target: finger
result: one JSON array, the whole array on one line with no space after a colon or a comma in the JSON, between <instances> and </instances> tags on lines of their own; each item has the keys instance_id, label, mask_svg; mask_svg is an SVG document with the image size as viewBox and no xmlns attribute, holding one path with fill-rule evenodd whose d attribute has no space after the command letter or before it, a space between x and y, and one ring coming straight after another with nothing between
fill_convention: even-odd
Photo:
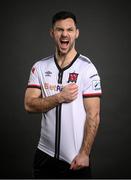
<instances>
[{"instance_id":1,"label":"finger","mask_svg":"<svg viewBox=\"0 0 131 180\"><path fill-rule=\"evenodd\" d=\"M69 84L69 87L75 89L73 88L78 88L78 87L74 82L73 84Z\"/></svg>"},{"instance_id":2,"label":"finger","mask_svg":"<svg viewBox=\"0 0 131 180\"><path fill-rule=\"evenodd\" d=\"M76 160L73 160L71 164L71 168L70 166L71 169L75 169L76 164Z\"/></svg>"},{"instance_id":3,"label":"finger","mask_svg":"<svg viewBox=\"0 0 131 180\"><path fill-rule=\"evenodd\" d=\"M74 165L74 160L71 164L70 169L73 169Z\"/></svg>"},{"instance_id":4,"label":"finger","mask_svg":"<svg viewBox=\"0 0 131 180\"><path fill-rule=\"evenodd\" d=\"M75 162L72 167L72 170L75 170L80 169L80 165L79 167L76 162Z\"/></svg>"},{"instance_id":5,"label":"finger","mask_svg":"<svg viewBox=\"0 0 131 180\"><path fill-rule=\"evenodd\" d=\"M81 166L77 166L76 169L78 170L82 168Z\"/></svg>"}]
</instances>

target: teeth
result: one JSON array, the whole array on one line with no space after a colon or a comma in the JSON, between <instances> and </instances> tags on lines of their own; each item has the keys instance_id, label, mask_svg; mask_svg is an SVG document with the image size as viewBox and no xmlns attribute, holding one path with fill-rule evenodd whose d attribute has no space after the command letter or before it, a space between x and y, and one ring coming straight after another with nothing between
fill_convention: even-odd
<instances>
[{"instance_id":1,"label":"teeth","mask_svg":"<svg viewBox=\"0 0 131 180\"><path fill-rule=\"evenodd\" d=\"M69 41L61 41L61 43L67 43L67 45Z\"/></svg>"},{"instance_id":2,"label":"teeth","mask_svg":"<svg viewBox=\"0 0 131 180\"><path fill-rule=\"evenodd\" d=\"M68 40L60 40L63 42L68 42Z\"/></svg>"}]
</instances>

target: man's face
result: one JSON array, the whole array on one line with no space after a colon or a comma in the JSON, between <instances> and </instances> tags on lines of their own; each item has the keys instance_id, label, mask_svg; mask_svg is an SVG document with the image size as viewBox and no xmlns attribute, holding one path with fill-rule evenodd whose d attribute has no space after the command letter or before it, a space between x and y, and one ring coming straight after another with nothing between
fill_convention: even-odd
<instances>
[{"instance_id":1,"label":"man's face","mask_svg":"<svg viewBox=\"0 0 131 180\"><path fill-rule=\"evenodd\" d=\"M75 46L75 41L79 34L79 30L77 29L75 24L73 20L74 19L68 18L64 20L60 20L55 23L54 26L51 31L51 35L53 38L56 44L56 47L58 51L58 53L63 54L63 55L66 54L72 50Z\"/></svg>"}]
</instances>

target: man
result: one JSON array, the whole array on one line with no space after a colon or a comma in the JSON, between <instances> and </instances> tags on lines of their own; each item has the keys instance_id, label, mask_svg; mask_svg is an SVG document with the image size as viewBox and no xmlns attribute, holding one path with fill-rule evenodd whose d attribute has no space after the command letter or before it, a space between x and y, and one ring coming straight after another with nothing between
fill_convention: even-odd
<instances>
[{"instance_id":1,"label":"man","mask_svg":"<svg viewBox=\"0 0 131 180\"><path fill-rule=\"evenodd\" d=\"M28 87L25 94L25 109L29 112L43 113L42 114L41 133L40 138L36 152L34 162L34 174L35 178L91 178L89 155L90 157L91 148L95 138L99 124L100 119L99 115L100 109L100 97L101 95L100 78L95 67L88 58L78 53L75 48L75 42L79 35L79 31L77 27L77 23L75 15L70 12L66 12L62 11L55 14L52 20L52 27L50 31L50 34L55 43L55 54L49 57L43 59L35 63L32 68L28 84Z\"/></svg>"}]
</instances>

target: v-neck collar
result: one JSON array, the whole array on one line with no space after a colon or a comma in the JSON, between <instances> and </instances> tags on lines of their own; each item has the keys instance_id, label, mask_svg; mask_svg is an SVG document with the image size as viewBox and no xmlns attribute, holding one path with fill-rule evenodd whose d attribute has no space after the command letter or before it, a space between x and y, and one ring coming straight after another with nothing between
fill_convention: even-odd
<instances>
[{"instance_id":1,"label":"v-neck collar","mask_svg":"<svg viewBox=\"0 0 131 180\"><path fill-rule=\"evenodd\" d=\"M72 60L70 64L69 64L63 68L60 67L58 63L55 55L54 56L54 60L56 65L59 70L60 71L64 71L72 66L72 65L76 60L79 56L79 53L77 53L73 60Z\"/></svg>"}]
</instances>

